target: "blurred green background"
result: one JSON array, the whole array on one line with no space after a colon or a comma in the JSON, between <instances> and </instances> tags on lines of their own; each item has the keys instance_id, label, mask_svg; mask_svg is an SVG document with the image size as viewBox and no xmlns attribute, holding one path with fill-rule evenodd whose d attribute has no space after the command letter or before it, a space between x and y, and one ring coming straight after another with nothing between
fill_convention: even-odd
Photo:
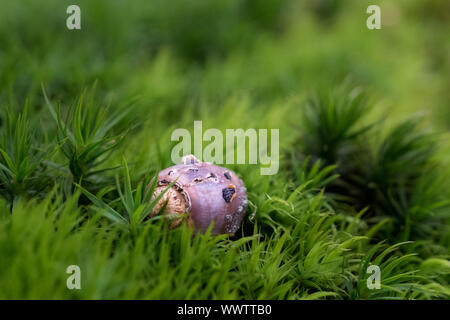
<instances>
[{"instance_id":1,"label":"blurred green background","mask_svg":"<svg viewBox=\"0 0 450 320\"><path fill-rule=\"evenodd\" d=\"M44 83L51 93L61 99L69 98L97 80L100 88L109 98L120 99L137 95L142 96L141 104L151 113L153 109L180 109L191 102L200 100L207 104L223 101L234 95L249 94L256 105L268 103L304 93L319 86L334 86L349 78L360 86L370 87L382 105L390 103L389 113L410 113L419 109L435 113L445 127L449 121L446 112L448 99L449 5L445 0L417 1L341 1L325 0L303 1L245 0L191 1L157 1L128 2L122 1L76 1L81 8L82 30L71 31L66 28L66 9L71 1L27 1L3 3L0 20L1 76L0 80L2 101L16 100L19 105L25 97L40 95L40 83ZM368 30L366 26L366 7L371 4L379 5L382 12L382 30Z\"/></svg>"}]
</instances>

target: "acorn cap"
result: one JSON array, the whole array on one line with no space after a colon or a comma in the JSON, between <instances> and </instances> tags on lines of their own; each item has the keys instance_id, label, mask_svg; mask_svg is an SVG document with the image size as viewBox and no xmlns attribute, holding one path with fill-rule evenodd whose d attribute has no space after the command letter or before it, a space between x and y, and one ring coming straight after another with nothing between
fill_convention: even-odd
<instances>
[{"instance_id":1,"label":"acorn cap","mask_svg":"<svg viewBox=\"0 0 450 320\"><path fill-rule=\"evenodd\" d=\"M181 164L164 169L158 174L158 180L153 199L165 189L167 185L176 180L174 184L153 209L152 215L157 214L165 204L164 213L188 213L188 224L198 231L205 232L214 220L213 234L233 234L239 229L248 204L246 189L241 179L232 171L207 162L201 162L193 156L184 156ZM177 220L171 225L175 227L180 224L182 220Z\"/></svg>"}]
</instances>

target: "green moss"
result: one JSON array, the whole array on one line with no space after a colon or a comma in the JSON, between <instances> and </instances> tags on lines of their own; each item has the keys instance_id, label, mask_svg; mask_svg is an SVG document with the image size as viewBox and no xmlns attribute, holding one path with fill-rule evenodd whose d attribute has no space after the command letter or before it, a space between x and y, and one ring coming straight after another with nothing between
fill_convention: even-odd
<instances>
[{"instance_id":1,"label":"green moss","mask_svg":"<svg viewBox=\"0 0 450 320\"><path fill-rule=\"evenodd\" d=\"M70 31L65 28L66 10L71 1L27 1L3 3L0 16L0 298L29 299L449 299L450 218L448 84L448 20L440 18L447 4L437 0L425 6L419 0L403 0L382 7L383 29L375 31L365 28L367 2L290 0L179 1L168 6L165 1L140 1L132 6L120 1L78 1L82 11L82 30ZM152 206L145 188L159 170L171 165L171 131L180 127L191 128L194 120L202 120L204 128L280 128L280 170L275 176L261 176L258 165L229 165L246 183L250 204L242 227L234 237L193 234L185 224L171 231L164 219L144 219ZM379 265L382 273L382 289L370 291L366 285L368 265ZM73 264L81 266L81 290L68 290L66 268Z\"/></svg>"}]
</instances>

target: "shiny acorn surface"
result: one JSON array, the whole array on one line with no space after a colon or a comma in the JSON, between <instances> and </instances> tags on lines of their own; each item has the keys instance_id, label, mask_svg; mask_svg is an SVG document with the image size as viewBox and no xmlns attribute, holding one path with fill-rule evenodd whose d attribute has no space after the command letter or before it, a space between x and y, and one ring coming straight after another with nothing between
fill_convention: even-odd
<instances>
[{"instance_id":1,"label":"shiny acorn surface","mask_svg":"<svg viewBox=\"0 0 450 320\"><path fill-rule=\"evenodd\" d=\"M184 156L181 164L164 169L158 175L157 187L153 196L153 199L164 190L171 182L176 181L155 207L152 214L157 214L165 204L164 213L188 213L188 224L198 231L205 232L214 220L213 234L228 234L233 235L239 229L247 208L248 202L246 189L242 180L231 170L206 162L201 162L193 156ZM183 220L179 219L173 223L173 227L178 226Z\"/></svg>"}]
</instances>

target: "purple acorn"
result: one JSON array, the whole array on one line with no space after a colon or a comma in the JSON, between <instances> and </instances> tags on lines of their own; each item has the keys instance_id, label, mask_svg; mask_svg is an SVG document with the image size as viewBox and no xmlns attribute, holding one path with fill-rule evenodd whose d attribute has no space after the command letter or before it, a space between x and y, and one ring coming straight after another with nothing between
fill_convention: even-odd
<instances>
[{"instance_id":1,"label":"purple acorn","mask_svg":"<svg viewBox=\"0 0 450 320\"><path fill-rule=\"evenodd\" d=\"M152 200L166 189L169 184L177 179L173 186L163 196L153 210L152 215L158 214L165 205L164 213L175 214L188 213L188 224L198 231L205 232L214 220L213 234L227 234L234 235L240 226L248 204L246 189L242 181L234 172L207 162L201 162L192 155L182 157L182 164L176 165L163 170L158 175L157 186L153 195ZM179 219L172 223L172 227L177 227L183 220Z\"/></svg>"}]
</instances>

